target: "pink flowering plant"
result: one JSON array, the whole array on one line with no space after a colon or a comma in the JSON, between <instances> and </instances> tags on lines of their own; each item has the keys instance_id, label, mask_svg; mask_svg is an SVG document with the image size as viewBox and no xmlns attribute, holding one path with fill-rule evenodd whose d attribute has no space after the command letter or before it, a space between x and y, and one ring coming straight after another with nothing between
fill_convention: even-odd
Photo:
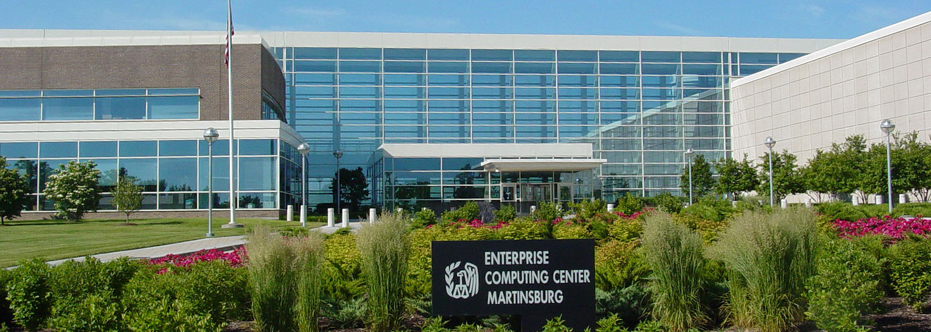
<instances>
[{"instance_id":1,"label":"pink flowering plant","mask_svg":"<svg viewBox=\"0 0 931 332\"><path fill-rule=\"evenodd\" d=\"M156 266L163 266L158 273L164 273L169 266L184 268L199 262L205 262L221 260L226 262L233 267L241 267L246 256L244 248L241 247L232 251L226 252L216 249L202 250L190 255L175 255L171 254L158 258L148 260L147 263Z\"/></svg>"},{"instance_id":2,"label":"pink flowering plant","mask_svg":"<svg viewBox=\"0 0 931 332\"><path fill-rule=\"evenodd\" d=\"M877 217L860 219L856 221L849 221L838 219L832 223L841 238L852 238L871 235L881 235L886 236L894 240L899 240L910 234L926 236L931 232L931 221L920 217L908 219L902 218L893 218L887 215L882 218Z\"/></svg>"}]
</instances>

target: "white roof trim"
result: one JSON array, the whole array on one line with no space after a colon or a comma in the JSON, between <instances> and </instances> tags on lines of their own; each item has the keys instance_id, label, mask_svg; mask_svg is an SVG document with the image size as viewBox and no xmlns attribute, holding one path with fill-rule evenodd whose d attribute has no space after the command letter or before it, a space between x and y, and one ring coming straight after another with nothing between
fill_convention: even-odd
<instances>
[{"instance_id":1,"label":"white roof trim","mask_svg":"<svg viewBox=\"0 0 931 332\"><path fill-rule=\"evenodd\" d=\"M489 159L480 164L487 171L502 171L506 172L527 171L555 171L570 172L592 170L607 162L607 159Z\"/></svg>"},{"instance_id":2,"label":"white roof trim","mask_svg":"<svg viewBox=\"0 0 931 332\"><path fill-rule=\"evenodd\" d=\"M392 144L381 144L375 154L382 153L385 157L404 158L529 158L592 158L593 149L591 143L559 143L537 144Z\"/></svg>"},{"instance_id":3,"label":"white roof trim","mask_svg":"<svg viewBox=\"0 0 931 332\"><path fill-rule=\"evenodd\" d=\"M731 82L731 88L739 86L804 64L858 46L926 23L931 22L931 11L909 19L868 33L823 49L792 60L783 64L778 65L748 76L735 80Z\"/></svg>"}]
</instances>

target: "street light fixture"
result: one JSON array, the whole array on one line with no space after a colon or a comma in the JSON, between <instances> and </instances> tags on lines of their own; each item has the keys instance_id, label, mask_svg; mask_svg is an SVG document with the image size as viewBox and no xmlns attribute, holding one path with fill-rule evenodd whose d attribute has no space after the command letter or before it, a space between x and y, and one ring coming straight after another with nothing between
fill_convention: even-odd
<instances>
[{"instance_id":1,"label":"street light fixture","mask_svg":"<svg viewBox=\"0 0 931 332\"><path fill-rule=\"evenodd\" d=\"M337 170L336 177L337 178L336 185L336 208L337 213L341 213L340 204L341 199L340 194L341 196L340 189L340 159L343 155L343 151L337 150L333 152L333 156L336 158L336 166Z\"/></svg>"},{"instance_id":2,"label":"street light fixture","mask_svg":"<svg viewBox=\"0 0 931 332\"><path fill-rule=\"evenodd\" d=\"M892 197L893 193L892 193L891 170L891 140L890 138L891 134L895 128L895 125L888 119L886 119L881 122L880 128L886 135L887 161L887 171L888 199L888 211L891 216L892 212L893 206Z\"/></svg>"},{"instance_id":3,"label":"street light fixture","mask_svg":"<svg viewBox=\"0 0 931 332\"><path fill-rule=\"evenodd\" d=\"M773 178L773 164L772 160L773 148L776 142L772 137L767 137L764 142L764 144L769 150L769 176L770 198L770 203L771 207L774 206L774 201Z\"/></svg>"},{"instance_id":4,"label":"street light fixture","mask_svg":"<svg viewBox=\"0 0 931 332\"><path fill-rule=\"evenodd\" d=\"M301 181L302 193L300 218L301 226L302 228L306 227L306 185L307 178L306 177L306 173L307 161L306 157L310 149L309 145L306 143L301 143L297 148L298 152L302 155L302 170Z\"/></svg>"},{"instance_id":5,"label":"street light fixture","mask_svg":"<svg viewBox=\"0 0 931 332\"><path fill-rule=\"evenodd\" d=\"M693 205L693 198L692 175L692 163L691 158L694 153L693 149L689 148L684 153L685 155L688 159L689 181L689 205Z\"/></svg>"},{"instance_id":6,"label":"street light fixture","mask_svg":"<svg viewBox=\"0 0 931 332\"><path fill-rule=\"evenodd\" d=\"M218 131L211 127L204 130L203 136L208 145L208 204L208 230L207 237L213 237L214 235L212 231L212 221L213 193L212 189L213 173L213 165L212 160L213 156L212 149L212 144L216 142L219 136Z\"/></svg>"}]
</instances>

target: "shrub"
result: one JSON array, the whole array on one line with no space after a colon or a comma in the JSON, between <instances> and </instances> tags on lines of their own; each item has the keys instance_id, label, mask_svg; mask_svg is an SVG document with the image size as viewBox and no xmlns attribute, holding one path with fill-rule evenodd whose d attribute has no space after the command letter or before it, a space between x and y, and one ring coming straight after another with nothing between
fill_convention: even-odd
<instances>
[{"instance_id":1,"label":"shrub","mask_svg":"<svg viewBox=\"0 0 931 332\"><path fill-rule=\"evenodd\" d=\"M903 299L905 303L920 311L931 292L931 240L918 237L910 237L891 246L888 251L890 285Z\"/></svg>"},{"instance_id":2,"label":"shrub","mask_svg":"<svg viewBox=\"0 0 931 332\"><path fill-rule=\"evenodd\" d=\"M596 288L595 296L596 308L596 314L603 316L610 314L618 318L623 321L624 325L631 327L636 326L640 321L642 317L646 317L649 313L651 305L651 301L650 296L646 288L639 285L633 285L626 288L606 291Z\"/></svg>"},{"instance_id":3,"label":"shrub","mask_svg":"<svg viewBox=\"0 0 931 332\"><path fill-rule=\"evenodd\" d=\"M433 318L428 317L424 321L421 327L421 332L449 332L450 330L445 327L445 321L440 317L431 317Z\"/></svg>"},{"instance_id":4,"label":"shrub","mask_svg":"<svg viewBox=\"0 0 931 332\"><path fill-rule=\"evenodd\" d=\"M339 234L335 233L326 238L324 243L325 249L325 258L341 277L349 279L357 278L361 274L360 259L360 254L356 246L356 239L354 233L343 233Z\"/></svg>"},{"instance_id":5,"label":"shrub","mask_svg":"<svg viewBox=\"0 0 931 332\"><path fill-rule=\"evenodd\" d=\"M861 315L873 312L883 297L881 286L883 259L870 251L868 240L882 244L874 238L862 238L851 241L839 239L827 240L822 251L817 257L817 274L808 279L808 294L809 306L805 316L816 323L817 327L829 332L838 332L857 331L862 328L858 325Z\"/></svg>"},{"instance_id":6,"label":"shrub","mask_svg":"<svg viewBox=\"0 0 931 332\"><path fill-rule=\"evenodd\" d=\"M443 213L440 218L441 222L445 225L451 224L461 220L468 221L476 219L480 219L480 211L479 207L477 203L473 201L469 201L464 204L460 207L452 211L448 211Z\"/></svg>"},{"instance_id":7,"label":"shrub","mask_svg":"<svg viewBox=\"0 0 931 332\"><path fill-rule=\"evenodd\" d=\"M892 215L897 217L905 215L916 216L914 217L921 216L931 217L931 203L905 203L896 205L895 204Z\"/></svg>"},{"instance_id":8,"label":"shrub","mask_svg":"<svg viewBox=\"0 0 931 332\"><path fill-rule=\"evenodd\" d=\"M553 226L553 239L585 239L592 238L591 232L587 229L586 225L568 222L560 222Z\"/></svg>"},{"instance_id":9,"label":"shrub","mask_svg":"<svg viewBox=\"0 0 931 332\"><path fill-rule=\"evenodd\" d=\"M638 196L632 195L631 193L627 193L627 194L623 196L618 198L616 207L614 211L623 213L629 215L642 210L645 204L644 199Z\"/></svg>"},{"instance_id":10,"label":"shrub","mask_svg":"<svg viewBox=\"0 0 931 332\"><path fill-rule=\"evenodd\" d=\"M252 295L252 309L258 331L295 331L295 317L293 309L297 295L296 288L298 279L293 267L296 256L294 249L290 246L279 236L270 234L270 229L266 226L258 226L249 235L249 240L247 244L249 281Z\"/></svg>"},{"instance_id":11,"label":"shrub","mask_svg":"<svg viewBox=\"0 0 931 332\"><path fill-rule=\"evenodd\" d=\"M664 192L656 196L645 198L644 204L646 205L655 207L660 210L671 214L675 214L680 212L683 207L685 202L684 197L674 196L667 192Z\"/></svg>"},{"instance_id":12,"label":"shrub","mask_svg":"<svg viewBox=\"0 0 931 332\"><path fill-rule=\"evenodd\" d=\"M628 329L623 326L623 321L615 314L611 314L611 315L603 318L597 321L596 325L595 332L628 332Z\"/></svg>"},{"instance_id":13,"label":"shrub","mask_svg":"<svg viewBox=\"0 0 931 332\"><path fill-rule=\"evenodd\" d=\"M296 321L299 331L303 332L318 331L317 319L320 314L321 299L323 291L320 280L323 273L324 253L324 247L322 235L318 232L312 232L306 237L295 239L289 243L295 248L296 259L295 264L295 275L297 279Z\"/></svg>"},{"instance_id":14,"label":"shrub","mask_svg":"<svg viewBox=\"0 0 931 332\"><path fill-rule=\"evenodd\" d=\"M689 215L702 220L707 220L716 222L720 222L729 218L736 213L736 210L732 207L730 202L726 200L716 198L712 196L704 196L697 202L681 210L680 214L685 215Z\"/></svg>"},{"instance_id":15,"label":"shrub","mask_svg":"<svg viewBox=\"0 0 931 332\"><path fill-rule=\"evenodd\" d=\"M642 218L632 217L627 218L621 217L622 218L617 218L607 226L608 230L608 236L611 238L622 241L631 241L640 237L643 227Z\"/></svg>"},{"instance_id":16,"label":"shrub","mask_svg":"<svg viewBox=\"0 0 931 332\"><path fill-rule=\"evenodd\" d=\"M0 269L0 324L11 324L13 320L13 314L10 308L10 303L7 297L7 286L12 277L12 273L8 270L4 269Z\"/></svg>"},{"instance_id":17,"label":"shrub","mask_svg":"<svg viewBox=\"0 0 931 332\"><path fill-rule=\"evenodd\" d=\"M594 216L598 214L607 212L606 203L598 199L592 200L583 200L577 203L569 203L569 207L576 214L576 219L581 220L588 221L592 220Z\"/></svg>"},{"instance_id":18,"label":"shrub","mask_svg":"<svg viewBox=\"0 0 931 332\"><path fill-rule=\"evenodd\" d=\"M495 220L501 222L510 222L517 218L517 214L515 209L513 205L507 204L502 204L500 208L494 212Z\"/></svg>"},{"instance_id":19,"label":"shrub","mask_svg":"<svg viewBox=\"0 0 931 332\"><path fill-rule=\"evenodd\" d=\"M621 289L636 285L649 274L649 267L637 252L637 242L625 242L612 240L596 247L595 258L595 286L609 292L617 289Z\"/></svg>"},{"instance_id":20,"label":"shrub","mask_svg":"<svg viewBox=\"0 0 931 332\"><path fill-rule=\"evenodd\" d=\"M49 326L53 329L59 331L93 331L118 330L122 324L120 316L123 311L120 300L124 288L138 269L140 265L125 258L106 263L102 263L96 259L88 257L82 262L68 261L52 269L51 278L51 284L53 303Z\"/></svg>"},{"instance_id":21,"label":"shrub","mask_svg":"<svg viewBox=\"0 0 931 332\"><path fill-rule=\"evenodd\" d=\"M100 189L98 185L100 175L100 171L96 169L96 164L92 161L80 162L70 161L65 165L59 165L59 169L53 174L48 177L48 181L44 192L47 198L54 202L55 209L59 211L59 215L65 217L69 220L79 221L87 211L96 211L100 200Z\"/></svg>"},{"instance_id":22,"label":"shrub","mask_svg":"<svg viewBox=\"0 0 931 332\"><path fill-rule=\"evenodd\" d=\"M12 273L12 277L7 286L8 298L15 322L23 327L28 331L36 331L45 324L50 315L52 303L50 282L51 274L51 268L40 258L27 261L23 261Z\"/></svg>"},{"instance_id":23,"label":"shrub","mask_svg":"<svg viewBox=\"0 0 931 332\"><path fill-rule=\"evenodd\" d=\"M504 240L521 240L544 239L549 238L548 228L547 227L546 222L538 222L532 221L527 218L519 218L508 224L503 226L497 230L498 237Z\"/></svg>"},{"instance_id":24,"label":"shrub","mask_svg":"<svg viewBox=\"0 0 931 332\"><path fill-rule=\"evenodd\" d=\"M428 208L424 208L414 214L412 219L411 228L421 228L426 227L429 225L435 225L437 221L436 213L432 210Z\"/></svg>"},{"instance_id":25,"label":"shrub","mask_svg":"<svg viewBox=\"0 0 931 332\"><path fill-rule=\"evenodd\" d=\"M564 325L565 321L560 317L562 316L558 316L551 319L547 320L543 327L542 332L572 332L572 330Z\"/></svg>"},{"instance_id":26,"label":"shrub","mask_svg":"<svg viewBox=\"0 0 931 332\"><path fill-rule=\"evenodd\" d=\"M410 246L407 236L407 226L400 217L385 213L380 219L379 223L363 228L358 232L357 244L361 255L361 266L366 281L367 295L367 312L368 324L373 331L384 332L395 330L403 313L405 301L404 290L408 269L408 261Z\"/></svg>"},{"instance_id":27,"label":"shrub","mask_svg":"<svg viewBox=\"0 0 931 332\"><path fill-rule=\"evenodd\" d=\"M642 240L644 255L652 270L650 287L653 300L653 315L660 323L674 331L684 331L707 322L708 318L703 311L702 295L705 285L701 277L704 267L704 259L702 253L702 241L700 236L683 225L675 222L668 213L655 213L646 218Z\"/></svg>"},{"instance_id":28,"label":"shrub","mask_svg":"<svg viewBox=\"0 0 931 332\"><path fill-rule=\"evenodd\" d=\"M561 220L564 214L561 207L558 203L552 202L538 202L536 210L531 214L531 219L537 221L542 221L549 222L551 225L553 221ZM551 230L551 227L547 228Z\"/></svg>"},{"instance_id":29,"label":"shrub","mask_svg":"<svg viewBox=\"0 0 931 332\"><path fill-rule=\"evenodd\" d=\"M735 326L754 328L764 332L783 330L800 320L803 316L805 284L814 271L814 249L816 245L816 230L814 214L810 210L799 208L791 208L768 214L747 212L735 218L726 232L721 235L713 250L716 257L724 262L728 273L729 299L728 308Z\"/></svg>"},{"instance_id":30,"label":"shrub","mask_svg":"<svg viewBox=\"0 0 931 332\"><path fill-rule=\"evenodd\" d=\"M842 220L853 221L869 217L861 210L851 204L842 202L829 202L816 205L814 210L832 220Z\"/></svg>"}]
</instances>

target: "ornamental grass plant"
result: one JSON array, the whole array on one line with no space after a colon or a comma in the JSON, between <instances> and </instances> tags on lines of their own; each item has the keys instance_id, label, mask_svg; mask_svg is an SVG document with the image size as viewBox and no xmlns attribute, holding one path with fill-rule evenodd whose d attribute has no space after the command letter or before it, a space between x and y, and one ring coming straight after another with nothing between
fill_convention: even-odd
<instances>
[{"instance_id":1,"label":"ornamental grass plant","mask_svg":"<svg viewBox=\"0 0 931 332\"><path fill-rule=\"evenodd\" d=\"M252 308L257 330L267 332L294 331L296 326L293 307L297 296L297 275L293 266L297 255L294 249L286 243L282 237L271 233L270 229L263 224L254 228L248 239L246 250L248 254L248 263L249 281L252 294Z\"/></svg>"},{"instance_id":2,"label":"ornamental grass plant","mask_svg":"<svg viewBox=\"0 0 931 332\"><path fill-rule=\"evenodd\" d=\"M714 257L724 262L727 272L729 291L727 307L730 321L739 328L751 328L764 332L782 331L804 319L806 282L814 273L817 230L814 214L808 209L795 207L776 211L771 214L749 211L733 219L730 226L720 237L712 252Z\"/></svg>"},{"instance_id":3,"label":"ornamental grass plant","mask_svg":"<svg viewBox=\"0 0 931 332\"><path fill-rule=\"evenodd\" d=\"M404 287L408 273L408 261L410 246L407 234L409 227L401 216L386 213L379 218L377 223L360 229L357 235L357 244L361 257L361 266L363 275L366 281L367 297L367 324L372 331L379 332L396 331L405 308Z\"/></svg>"},{"instance_id":4,"label":"ornamental grass plant","mask_svg":"<svg viewBox=\"0 0 931 332\"><path fill-rule=\"evenodd\" d=\"M295 272L297 279L296 322L300 332L315 332L319 330L317 320L320 315L323 292L323 286L320 281L324 275L323 265L325 264L323 235L319 232L309 232L306 237L295 238L290 241L296 255L294 265Z\"/></svg>"},{"instance_id":5,"label":"ornamental grass plant","mask_svg":"<svg viewBox=\"0 0 931 332\"><path fill-rule=\"evenodd\" d=\"M701 276L705 264L703 253L701 236L684 225L674 221L670 214L663 212L657 212L648 216L644 223L644 230L641 241L644 255L652 270L650 287L653 301L652 316L672 331L683 331L700 326L708 321L701 299L705 284Z\"/></svg>"}]
</instances>

